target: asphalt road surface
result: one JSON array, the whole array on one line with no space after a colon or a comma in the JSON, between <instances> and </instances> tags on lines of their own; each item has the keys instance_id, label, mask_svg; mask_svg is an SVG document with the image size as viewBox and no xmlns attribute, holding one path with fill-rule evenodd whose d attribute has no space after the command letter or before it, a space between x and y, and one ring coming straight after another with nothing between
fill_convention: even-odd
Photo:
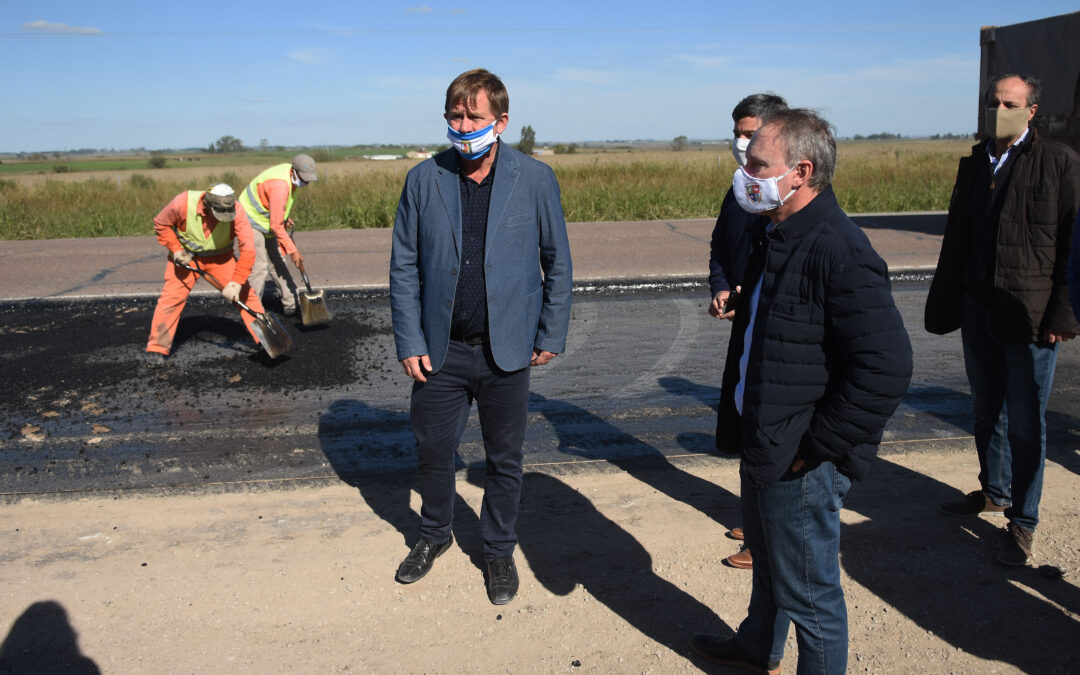
<instances>
[{"instance_id":1,"label":"asphalt road surface","mask_svg":"<svg viewBox=\"0 0 1080 675\"><path fill-rule=\"evenodd\" d=\"M0 420L0 494L11 500L30 494L142 489L191 490L244 490L322 480L356 482L386 474L413 471L415 462L407 409L410 385L394 356L387 295L380 291L327 294L335 318L329 325L306 329L295 319L285 321L295 341L291 354L272 363L254 347L233 310L216 297L196 297L184 313L170 366L156 371L144 365L144 347L154 300L0 303ZM705 286L688 283L591 285L576 292L567 351L547 366L534 369L525 461L527 467L560 465L573 470L604 462L627 468L665 465L672 456L713 452L714 415L730 324L707 316ZM921 329L926 279L894 282L894 293L913 342L916 360L911 388L887 428L881 453L924 448L970 450L969 402L958 335L933 336ZM1066 450L1080 433L1077 348L1069 343L1060 351L1055 390L1049 409L1051 457L1069 467L1078 463ZM483 467L483 451L474 411L460 448L460 467Z\"/></svg>"}]
</instances>

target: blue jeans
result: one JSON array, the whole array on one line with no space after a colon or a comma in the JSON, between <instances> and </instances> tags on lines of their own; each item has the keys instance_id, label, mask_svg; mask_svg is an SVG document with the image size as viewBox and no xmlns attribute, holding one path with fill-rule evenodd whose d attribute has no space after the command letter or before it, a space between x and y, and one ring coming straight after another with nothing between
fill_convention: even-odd
<instances>
[{"instance_id":1,"label":"blue jeans","mask_svg":"<svg viewBox=\"0 0 1080 675\"><path fill-rule=\"evenodd\" d=\"M741 470L741 497L744 537L754 560L752 591L747 617L738 628L735 639L747 653L763 661L780 661L790 623L795 624L799 652L797 672L801 674L820 673L841 674L846 671L848 644L847 615L839 568L840 511L843 498L850 486L850 480L836 469L834 464L827 462L801 474L787 474L776 483L756 489Z\"/></svg>"},{"instance_id":2,"label":"blue jeans","mask_svg":"<svg viewBox=\"0 0 1080 675\"><path fill-rule=\"evenodd\" d=\"M499 370L484 345L470 345L451 339L442 369L427 377L427 382L413 384L410 409L411 424L417 444L418 466L418 491L422 500L420 530L422 536L443 542L450 537L456 489L455 457L459 442L466 425L472 400L476 400L486 457L486 471L480 519L485 561L512 555L517 543L516 526L519 510L522 481L522 448L527 418L530 375L529 367L511 373Z\"/></svg>"},{"instance_id":3,"label":"blue jeans","mask_svg":"<svg viewBox=\"0 0 1080 675\"><path fill-rule=\"evenodd\" d=\"M997 505L1011 504L1004 514L1012 522L1033 532L1038 522L1038 510L1042 491L1046 446L1045 413L1056 367L1057 344L1038 342L1002 343L995 339L989 315L975 300L965 296L962 308L961 331L966 368L971 391L974 411L974 437L980 465L979 479L983 492Z\"/></svg>"}]
</instances>

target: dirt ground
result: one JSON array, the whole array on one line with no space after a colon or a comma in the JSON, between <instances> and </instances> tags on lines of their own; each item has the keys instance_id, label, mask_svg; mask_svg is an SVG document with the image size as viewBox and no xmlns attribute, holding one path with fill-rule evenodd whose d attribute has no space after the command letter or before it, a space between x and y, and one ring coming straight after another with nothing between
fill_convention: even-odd
<instances>
[{"instance_id":1,"label":"dirt ground","mask_svg":"<svg viewBox=\"0 0 1080 675\"><path fill-rule=\"evenodd\" d=\"M737 463L731 459L697 455L672 459L673 469L627 473L602 462L582 471L547 467L527 472L517 558L522 582L518 597L504 608L489 605L483 587L477 519L482 494L473 475L460 474L454 545L426 578L408 587L394 582L394 570L415 536L419 503L408 476L381 478L371 485L308 482L239 485L213 493L146 492L70 498L25 499L0 507L0 623L6 636L0 649L0 672L409 672L542 672L663 673L710 668L688 652L687 640L694 631L729 632L743 618L750 591L750 573L721 566L720 559L738 550L717 521L737 511ZM880 458L869 480L854 486L843 513L842 567L850 619L850 673L1075 673L1080 628L1079 490L1077 467L1049 463L1034 566L1005 569L993 560L1002 518L956 519L937 514L935 505L974 482L974 453L930 450ZM795 672L796 649L792 630L783 669Z\"/></svg>"}]
</instances>

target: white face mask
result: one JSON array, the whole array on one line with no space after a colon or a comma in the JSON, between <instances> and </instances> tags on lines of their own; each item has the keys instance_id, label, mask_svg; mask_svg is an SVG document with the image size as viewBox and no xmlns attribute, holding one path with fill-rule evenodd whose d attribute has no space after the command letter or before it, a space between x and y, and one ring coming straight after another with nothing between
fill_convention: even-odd
<instances>
[{"instance_id":1,"label":"white face mask","mask_svg":"<svg viewBox=\"0 0 1080 675\"><path fill-rule=\"evenodd\" d=\"M478 159L487 153L497 140L498 136L494 129L497 121L484 128L474 132L466 133L458 132L448 125L447 137L462 157L469 160Z\"/></svg>"},{"instance_id":2,"label":"white face mask","mask_svg":"<svg viewBox=\"0 0 1080 675\"><path fill-rule=\"evenodd\" d=\"M767 178L756 178L748 174L744 167L740 166L735 173L732 180L733 192L739 206L749 213L760 213L772 210L783 205L795 192L794 188L786 195L780 198L778 183L795 169L794 165L786 172L780 176Z\"/></svg>"},{"instance_id":3,"label":"white face mask","mask_svg":"<svg viewBox=\"0 0 1080 675\"><path fill-rule=\"evenodd\" d=\"M299 188L305 187L309 182L302 180L298 175L294 174L292 177L292 181L293 185Z\"/></svg>"},{"instance_id":4,"label":"white face mask","mask_svg":"<svg viewBox=\"0 0 1080 675\"><path fill-rule=\"evenodd\" d=\"M731 149L734 157L740 167L746 165L746 152L750 143L750 139L739 137L733 140Z\"/></svg>"}]
</instances>

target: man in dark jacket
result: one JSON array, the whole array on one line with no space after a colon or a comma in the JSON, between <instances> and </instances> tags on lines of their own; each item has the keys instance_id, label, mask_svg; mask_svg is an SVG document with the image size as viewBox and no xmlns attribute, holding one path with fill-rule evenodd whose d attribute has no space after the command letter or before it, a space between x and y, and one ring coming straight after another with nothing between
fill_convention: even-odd
<instances>
[{"instance_id":1,"label":"man in dark jacket","mask_svg":"<svg viewBox=\"0 0 1080 675\"><path fill-rule=\"evenodd\" d=\"M1039 81L1024 75L1009 74L995 77L987 89L985 127L990 139L973 147L971 155L961 160L937 268L925 307L925 326L931 333L944 334L960 328L975 417L974 429L981 489L939 505L944 513L957 516L1006 515L1008 536L996 555L1006 565L1025 565L1031 554L1042 488L1045 453L1045 410L1053 380L1058 343L1072 338L1080 328L1070 310L1066 269L1080 189L1080 158L1065 146L1042 139L1028 124L1038 110Z\"/></svg>"},{"instance_id":2,"label":"man in dark jacket","mask_svg":"<svg viewBox=\"0 0 1080 675\"><path fill-rule=\"evenodd\" d=\"M735 200L733 191L729 186L722 203L721 210L711 236L709 267L709 284L712 297L708 310L712 317L732 320L737 299L727 307L730 294L740 288L750 254L751 242L768 221L767 217L743 210ZM765 115L788 109L786 100L774 94L760 93L747 96L738 103L732 112L733 130L732 153L739 167L745 165L747 148L750 140L760 126ZM724 559L724 564L737 569L752 569L752 555L744 543L740 551ZM743 540L743 528L735 527L727 535L735 540Z\"/></svg>"},{"instance_id":3,"label":"man in dark jacket","mask_svg":"<svg viewBox=\"0 0 1080 675\"><path fill-rule=\"evenodd\" d=\"M866 475L887 422L908 387L912 366L911 346L891 293L887 268L860 229L840 210L830 184L837 155L831 125L810 110L789 110L768 116L748 147L746 164L733 178L734 193L742 208L769 216L768 230L755 244L736 312L725 368L720 416L721 442L740 450L743 530L754 560L752 593L747 615L733 638L698 633L691 640L692 649L712 662L777 673L789 625L794 622L799 645L799 673L844 673L847 659L847 618L839 570L840 507L852 480Z\"/></svg>"}]
</instances>

